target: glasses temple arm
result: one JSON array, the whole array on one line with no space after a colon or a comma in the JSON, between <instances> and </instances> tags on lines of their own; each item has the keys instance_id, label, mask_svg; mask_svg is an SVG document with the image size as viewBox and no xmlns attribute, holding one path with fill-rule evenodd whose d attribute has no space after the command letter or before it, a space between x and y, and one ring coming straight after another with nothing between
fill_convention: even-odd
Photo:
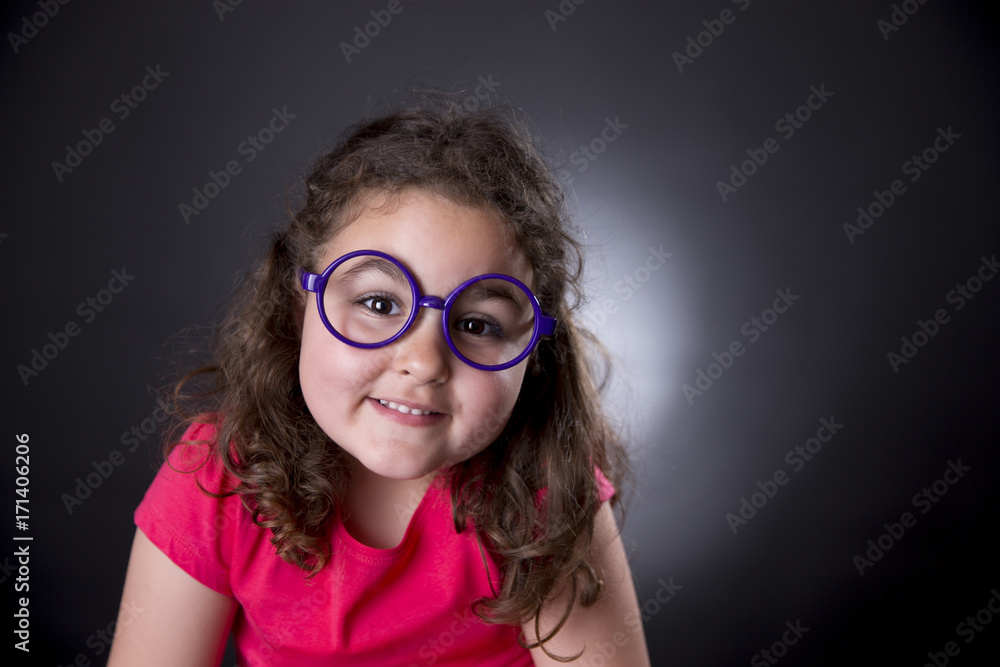
<instances>
[{"instance_id":1,"label":"glasses temple arm","mask_svg":"<svg viewBox=\"0 0 1000 667\"><path fill-rule=\"evenodd\" d=\"M314 274L306 271L302 268L298 268L300 284L303 289L310 292L316 292L318 288L317 282L322 276L319 274Z\"/></svg>"}]
</instances>

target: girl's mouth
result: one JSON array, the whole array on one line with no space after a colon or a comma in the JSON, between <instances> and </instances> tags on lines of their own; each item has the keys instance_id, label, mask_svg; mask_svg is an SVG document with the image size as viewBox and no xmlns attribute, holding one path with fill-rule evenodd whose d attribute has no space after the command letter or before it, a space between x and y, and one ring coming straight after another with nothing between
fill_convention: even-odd
<instances>
[{"instance_id":1,"label":"girl's mouth","mask_svg":"<svg viewBox=\"0 0 1000 667\"><path fill-rule=\"evenodd\" d=\"M433 411L412 407L398 402L381 399L375 399L383 406L403 414L408 414L416 416L433 415L439 415L442 413Z\"/></svg>"}]
</instances>

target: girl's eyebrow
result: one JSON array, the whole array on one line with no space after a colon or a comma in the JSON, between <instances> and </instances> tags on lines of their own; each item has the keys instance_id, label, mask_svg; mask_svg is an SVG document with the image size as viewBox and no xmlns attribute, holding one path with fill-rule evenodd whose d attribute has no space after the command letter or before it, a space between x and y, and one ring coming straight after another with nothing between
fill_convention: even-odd
<instances>
[{"instance_id":1,"label":"girl's eyebrow","mask_svg":"<svg viewBox=\"0 0 1000 667\"><path fill-rule=\"evenodd\" d=\"M494 284L486 285L481 282L469 286L463 293L466 294L477 300L498 300L508 302L516 308L521 309L523 298L523 292L515 286L505 281L496 281ZM518 298L520 295L522 299Z\"/></svg>"},{"instance_id":2,"label":"girl's eyebrow","mask_svg":"<svg viewBox=\"0 0 1000 667\"><path fill-rule=\"evenodd\" d=\"M408 282L406 277L402 271L393 263L379 257L370 257L353 266L343 274L344 278L355 278L362 274L371 273L379 273L385 275L394 280L404 282Z\"/></svg>"}]
</instances>

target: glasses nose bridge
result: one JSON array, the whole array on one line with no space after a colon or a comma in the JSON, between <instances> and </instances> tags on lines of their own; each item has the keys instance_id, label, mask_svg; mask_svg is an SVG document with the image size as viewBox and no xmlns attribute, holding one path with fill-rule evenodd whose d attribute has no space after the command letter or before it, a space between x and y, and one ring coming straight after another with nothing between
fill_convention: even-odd
<instances>
[{"instance_id":1,"label":"glasses nose bridge","mask_svg":"<svg viewBox=\"0 0 1000 667\"><path fill-rule=\"evenodd\" d=\"M429 295L420 296L416 303L416 307L413 308L412 318L400 333L401 335L411 331L417 326L421 308L429 308L444 312L446 305L445 300L440 297ZM449 343L449 348L451 346L446 329L443 333L445 341ZM439 324L434 326L440 330L440 321L438 317ZM427 315L433 318L433 316Z\"/></svg>"},{"instance_id":2,"label":"glasses nose bridge","mask_svg":"<svg viewBox=\"0 0 1000 667\"><path fill-rule=\"evenodd\" d=\"M436 296L422 296L418 302L418 306L432 308L443 311L445 307L445 303L444 300Z\"/></svg>"},{"instance_id":3,"label":"glasses nose bridge","mask_svg":"<svg viewBox=\"0 0 1000 667\"><path fill-rule=\"evenodd\" d=\"M413 318L408 326L405 327L405 330L411 330L417 324L417 320L420 313L421 308L429 308L444 312L446 304L444 299L437 296L429 295L419 297L417 305L414 309ZM446 342L448 342L448 346L452 347L446 328L443 333Z\"/></svg>"}]
</instances>

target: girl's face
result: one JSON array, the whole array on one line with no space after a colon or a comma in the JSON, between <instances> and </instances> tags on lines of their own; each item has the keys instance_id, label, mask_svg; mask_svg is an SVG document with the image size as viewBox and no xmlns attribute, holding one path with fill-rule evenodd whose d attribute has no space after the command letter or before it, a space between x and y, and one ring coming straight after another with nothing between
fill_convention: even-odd
<instances>
[{"instance_id":1,"label":"girl's face","mask_svg":"<svg viewBox=\"0 0 1000 667\"><path fill-rule=\"evenodd\" d=\"M302 391L309 410L323 431L372 473L396 480L416 479L475 455L491 443L506 425L522 383L526 361L503 371L482 371L467 365L453 354L441 330L441 310L422 308L410 329L398 340L382 348L360 349L339 341L328 331L319 316L314 296L310 294L304 311L299 372ZM380 197L360 217L340 231L323 250L317 273L347 252L364 249L383 251L395 257L411 272L422 294L444 297L467 279L486 273L500 273L512 276L532 287L532 272L527 258L504 233L500 223L483 212L428 192L415 189L402 192L394 206L379 211ZM403 407L405 412L387 405L389 401ZM411 408L431 414L412 414Z\"/></svg>"}]
</instances>

